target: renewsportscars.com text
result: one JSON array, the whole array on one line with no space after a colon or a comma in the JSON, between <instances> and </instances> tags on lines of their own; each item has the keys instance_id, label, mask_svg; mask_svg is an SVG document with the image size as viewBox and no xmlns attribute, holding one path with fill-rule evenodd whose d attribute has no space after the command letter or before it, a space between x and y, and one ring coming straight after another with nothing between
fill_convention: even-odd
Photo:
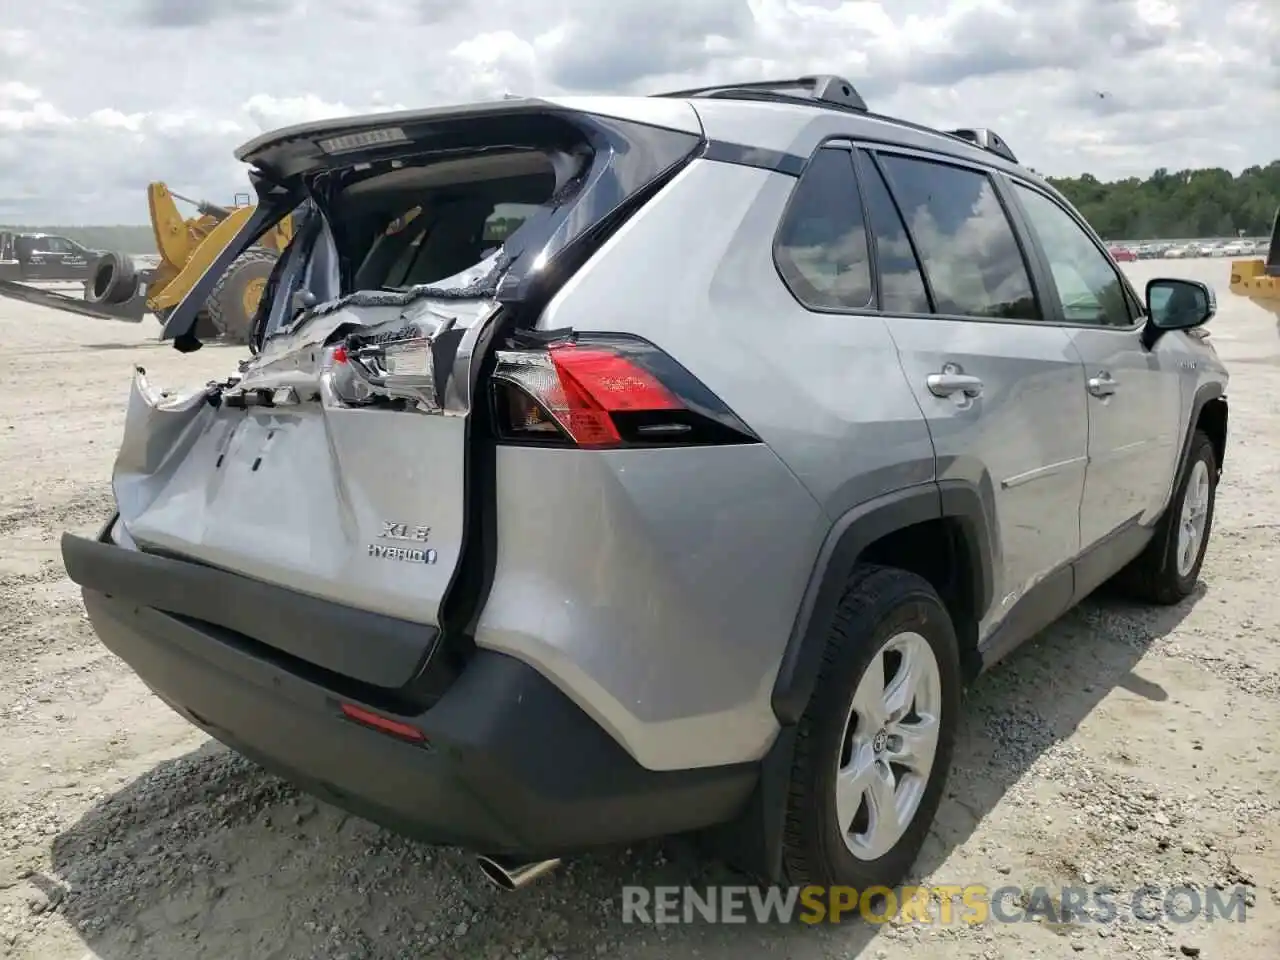
<instances>
[{"instance_id":1,"label":"renewsportscars.com text","mask_svg":"<svg viewBox=\"0 0 1280 960\"><path fill-rule=\"evenodd\" d=\"M782 887L724 886L703 888L683 887L623 887L622 922L658 925L689 923L836 923L857 917L875 923L967 924L1008 923L1044 921L1052 923L1111 923L1124 916L1143 922L1184 924L1204 920L1246 921L1251 899L1247 887L1228 888L1144 885L1129 889L1100 885L1048 888L973 884L866 888L860 891L851 887Z\"/></svg>"}]
</instances>

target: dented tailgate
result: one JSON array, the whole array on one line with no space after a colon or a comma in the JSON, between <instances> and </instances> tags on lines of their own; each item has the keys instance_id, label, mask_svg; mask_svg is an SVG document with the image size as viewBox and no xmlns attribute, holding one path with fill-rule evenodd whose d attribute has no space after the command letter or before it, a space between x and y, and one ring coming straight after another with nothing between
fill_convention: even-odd
<instances>
[{"instance_id":1,"label":"dented tailgate","mask_svg":"<svg viewBox=\"0 0 1280 960\"><path fill-rule=\"evenodd\" d=\"M163 393L140 370L135 378L112 483L119 514L112 541L73 548L97 553L83 563L68 561L68 571L81 586L220 627L272 657L282 653L366 683L395 688L421 706L427 660L451 674L458 658L431 655L467 629L493 560L481 530L493 520L493 483L470 435L489 430L489 393L479 374L499 327L535 313L587 253L624 219L631 202L690 159L702 143L696 117L686 103L645 104L642 119L610 117L559 105L525 102L400 118L402 125L348 148L346 128L286 131L250 146L261 203L257 215L201 282L206 284L272 220L310 196L314 212L273 271L255 327L250 356L228 380L182 395ZM185 351L200 346L191 333L202 294L196 289L174 312L164 334ZM261 609L259 622L236 614L232 606ZM343 611L374 617L355 630ZM348 623L345 641L322 622ZM226 606L208 599L221 590Z\"/></svg>"},{"instance_id":2,"label":"dented tailgate","mask_svg":"<svg viewBox=\"0 0 1280 960\"><path fill-rule=\"evenodd\" d=\"M407 347L451 366L460 348L490 315L492 303L469 301L440 305L427 301L409 314L396 306L346 305L258 358L253 369L231 388L213 388L183 397L160 396L140 371L134 382L113 484L122 524L141 549L187 559L375 613L435 625L439 606L459 559L463 536L466 421L464 398L446 399L445 385L406 367ZM400 375L385 371L386 350L400 348ZM369 400L398 392L405 394L400 404L371 404ZM324 342L337 327L351 330L334 345Z\"/></svg>"}]
</instances>

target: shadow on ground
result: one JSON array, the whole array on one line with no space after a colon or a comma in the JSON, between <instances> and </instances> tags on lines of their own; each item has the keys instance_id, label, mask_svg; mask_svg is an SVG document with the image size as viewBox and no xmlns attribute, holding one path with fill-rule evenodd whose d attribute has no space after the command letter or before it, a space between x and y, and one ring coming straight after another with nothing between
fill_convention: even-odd
<instances>
[{"instance_id":1,"label":"shadow on ground","mask_svg":"<svg viewBox=\"0 0 1280 960\"><path fill-rule=\"evenodd\" d=\"M86 344L80 344L79 349L92 352L122 350L157 349L173 349L173 342L156 339L139 342L110 342ZM211 341L202 345L201 349L242 350L246 349L243 345L220 341Z\"/></svg>"},{"instance_id":2,"label":"shadow on ground","mask_svg":"<svg viewBox=\"0 0 1280 960\"><path fill-rule=\"evenodd\" d=\"M144 957L227 958L463 956L488 958L601 956L659 960L688 955L729 960L749 955L857 957L881 931L868 923L832 928L694 924L662 927L627 925L619 919L623 885L705 885L741 881L682 842L652 844L580 858L519 894L504 894L488 886L465 854L416 845L307 797L214 743L152 770L93 809L53 842L54 877L34 877L89 948L103 960L137 960ZM919 877L935 871L1041 755L1069 736L1110 690L1119 686L1156 701L1167 698L1164 690L1135 676L1132 669L1153 642L1172 631L1203 594L1203 584L1194 596L1176 607L1151 610L1102 595L1090 600L979 681L970 694L948 794L915 871Z\"/></svg>"}]
</instances>

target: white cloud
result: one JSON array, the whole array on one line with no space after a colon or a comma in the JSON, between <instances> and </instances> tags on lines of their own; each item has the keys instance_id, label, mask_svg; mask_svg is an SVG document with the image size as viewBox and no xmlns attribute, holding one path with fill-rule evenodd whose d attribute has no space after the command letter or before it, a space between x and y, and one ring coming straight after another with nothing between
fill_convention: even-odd
<instances>
[{"instance_id":1,"label":"white cloud","mask_svg":"<svg viewBox=\"0 0 1280 960\"><path fill-rule=\"evenodd\" d=\"M852 78L874 109L928 123L992 126L1028 164L1047 173L1091 172L1103 178L1149 174L1155 167L1223 166L1234 170L1280 157L1280 131L1263 118L1280 115L1280 17L1274 0L1068 0L1034 4L1009 0L552 0L145 0L44 0L12 5L0 30L0 222L143 222L146 182L162 178L182 192L224 201L247 185L233 148L264 129L329 116L498 96L504 93L644 92L700 83L831 71Z\"/></svg>"}]
</instances>

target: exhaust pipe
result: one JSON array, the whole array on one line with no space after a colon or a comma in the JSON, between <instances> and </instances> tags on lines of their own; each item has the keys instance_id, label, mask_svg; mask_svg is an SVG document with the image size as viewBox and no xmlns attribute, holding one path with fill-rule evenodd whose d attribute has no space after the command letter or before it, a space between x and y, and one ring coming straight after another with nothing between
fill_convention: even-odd
<instances>
[{"instance_id":1,"label":"exhaust pipe","mask_svg":"<svg viewBox=\"0 0 1280 960\"><path fill-rule=\"evenodd\" d=\"M551 872L559 866L561 862L559 858L530 862L520 862L501 857L478 856L477 863L485 878L496 887L508 892L521 889L540 877Z\"/></svg>"}]
</instances>

